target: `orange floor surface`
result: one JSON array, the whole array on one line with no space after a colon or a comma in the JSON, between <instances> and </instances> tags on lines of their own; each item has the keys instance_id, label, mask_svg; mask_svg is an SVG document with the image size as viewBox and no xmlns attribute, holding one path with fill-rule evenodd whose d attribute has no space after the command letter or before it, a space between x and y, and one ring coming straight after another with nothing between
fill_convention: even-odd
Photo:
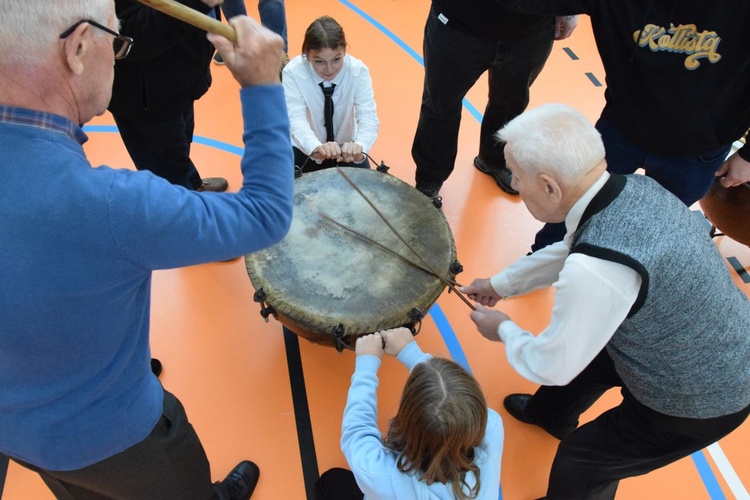
<instances>
[{"instance_id":1,"label":"orange floor surface","mask_svg":"<svg viewBox=\"0 0 750 500\"><path fill-rule=\"evenodd\" d=\"M214 480L221 480L239 460L250 459L258 464L262 473L253 499L264 500L313 498L311 489L318 474L333 466L347 466L339 447L341 419L355 354L317 345L298 337L284 338L280 323L261 319L243 260L156 272L153 279L152 352L165 365L161 379L165 387L181 399L210 459ZM290 56L299 54L304 30L313 19L327 13L344 25L351 54L363 60L371 70L381 127L370 156L391 166L390 173L413 185L415 167L409 153L419 113L423 74L421 54L423 28L430 0L286 0ZM479 124L487 93L486 79L482 78L467 95L455 171L442 189L444 213L452 229L463 272L456 278L462 283L491 275L527 252L540 223L532 218L519 198L502 193L491 178L471 166L478 149ZM443 293L425 320L418 340L423 349L437 355L460 356L481 383L490 405L503 417L506 433L502 470L502 498L513 500L537 499L545 493L548 473L558 441L541 430L515 421L502 407L502 398L509 393L534 391L535 386L515 373L507 364L503 345L483 340L469 319L469 308L453 294ZM747 499L750 485L750 421L714 446L647 475L621 481L617 499ZM197 104L193 158L203 176L225 176L232 191L240 187L239 155L242 129L237 85L225 67L213 65L214 85ZM571 39L556 42L548 63L532 89L531 107L551 102L563 102L575 106L594 122L603 106L604 73L585 16ZM92 163L133 168L109 114L90 122L86 150ZM540 331L549 319L554 294L549 289L502 303L502 309L527 330ZM394 413L407 373L393 358L386 358L380 372L379 404L381 429ZM36 474L10 463L2 498L9 500L50 499L52 495ZM722 235L714 240L742 291L750 294L750 249ZM587 421L618 401L619 393L611 390L583 418ZM257 18L256 2L247 2L249 14Z\"/></svg>"}]
</instances>

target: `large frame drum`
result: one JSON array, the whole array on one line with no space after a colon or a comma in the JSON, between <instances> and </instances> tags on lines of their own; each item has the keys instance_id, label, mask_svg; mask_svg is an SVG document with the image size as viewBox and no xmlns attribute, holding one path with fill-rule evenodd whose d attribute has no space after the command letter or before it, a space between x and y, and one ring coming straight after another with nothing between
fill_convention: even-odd
<instances>
[{"instance_id":1,"label":"large frame drum","mask_svg":"<svg viewBox=\"0 0 750 500\"><path fill-rule=\"evenodd\" d=\"M342 349L353 345L358 336L393 327L406 326L416 332L423 316L460 269L451 230L441 210L435 207L430 199L392 175L367 169L345 168L340 172L334 168L304 174L295 181L294 214L289 234L279 244L245 257L248 274L256 291L255 300L261 303L261 314L267 319L270 314L298 335L314 342Z\"/></svg>"},{"instance_id":2,"label":"large frame drum","mask_svg":"<svg viewBox=\"0 0 750 500\"><path fill-rule=\"evenodd\" d=\"M698 202L705 215L712 225L712 237L717 229L727 236L745 245L750 246L750 183L746 183L730 188L726 188L721 185L721 179L717 177L706 195Z\"/></svg>"}]
</instances>

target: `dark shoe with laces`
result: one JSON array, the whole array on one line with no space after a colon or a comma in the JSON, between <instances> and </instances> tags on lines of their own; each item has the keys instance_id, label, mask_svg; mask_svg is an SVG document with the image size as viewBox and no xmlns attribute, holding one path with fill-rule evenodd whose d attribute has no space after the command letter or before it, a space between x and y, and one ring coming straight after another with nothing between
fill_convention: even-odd
<instances>
[{"instance_id":1,"label":"dark shoe with laces","mask_svg":"<svg viewBox=\"0 0 750 500\"><path fill-rule=\"evenodd\" d=\"M520 193L512 187L512 174L508 168L504 166L499 168L495 168L491 167L480 158L479 156L475 157L473 162L475 167L481 172L493 177L497 185L506 193L514 195L518 195Z\"/></svg>"},{"instance_id":2,"label":"dark shoe with laces","mask_svg":"<svg viewBox=\"0 0 750 500\"><path fill-rule=\"evenodd\" d=\"M228 181L221 177L208 177L202 179L202 184L195 190L201 192L222 192L227 190L228 186Z\"/></svg>"},{"instance_id":3,"label":"dark shoe with laces","mask_svg":"<svg viewBox=\"0 0 750 500\"><path fill-rule=\"evenodd\" d=\"M417 182L415 188L417 190L432 200L432 204L437 208L442 208L442 197L438 194L443 184L431 184L421 183Z\"/></svg>"},{"instance_id":4,"label":"dark shoe with laces","mask_svg":"<svg viewBox=\"0 0 750 500\"><path fill-rule=\"evenodd\" d=\"M532 396L529 394L510 394L504 399L503 404L508 413L516 419L524 423L537 426L541 428L553 436L561 440L575 430L575 427L571 427L563 430L553 430L536 422L525 414L525 410Z\"/></svg>"},{"instance_id":5,"label":"dark shoe with laces","mask_svg":"<svg viewBox=\"0 0 750 500\"><path fill-rule=\"evenodd\" d=\"M439 192L442 187L442 184L433 184L423 183L417 182L415 188L419 191L426 196L430 198L434 198L438 196Z\"/></svg>"},{"instance_id":6,"label":"dark shoe with laces","mask_svg":"<svg viewBox=\"0 0 750 500\"><path fill-rule=\"evenodd\" d=\"M217 496L223 499L227 498L231 500L248 500L251 496L257 484L260 472L258 466L252 462L246 460L239 463L227 476L221 483L215 483L215 490L219 493Z\"/></svg>"}]
</instances>

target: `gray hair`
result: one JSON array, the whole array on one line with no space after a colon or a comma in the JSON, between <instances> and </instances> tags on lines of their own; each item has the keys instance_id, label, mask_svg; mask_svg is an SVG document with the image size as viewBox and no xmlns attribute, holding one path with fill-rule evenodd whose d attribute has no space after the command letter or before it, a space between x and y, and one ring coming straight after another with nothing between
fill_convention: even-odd
<instances>
[{"instance_id":1,"label":"gray hair","mask_svg":"<svg viewBox=\"0 0 750 500\"><path fill-rule=\"evenodd\" d=\"M561 104L548 104L527 111L514 119L497 132L496 137L507 143L505 151L519 168L531 173L542 173L555 174L563 180L571 181L575 180L592 169L604 159L605 151L601 136L585 116L571 107Z\"/></svg>"},{"instance_id":2,"label":"gray hair","mask_svg":"<svg viewBox=\"0 0 750 500\"><path fill-rule=\"evenodd\" d=\"M19 63L29 66L41 65L54 51L61 33L81 19L91 19L106 25L113 10L113 0L0 0L0 64Z\"/></svg>"}]
</instances>

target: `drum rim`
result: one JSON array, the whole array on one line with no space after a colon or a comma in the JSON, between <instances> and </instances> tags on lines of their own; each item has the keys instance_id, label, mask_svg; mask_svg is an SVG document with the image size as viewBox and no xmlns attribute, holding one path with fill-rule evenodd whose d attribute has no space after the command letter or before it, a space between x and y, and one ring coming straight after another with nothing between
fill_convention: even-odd
<instances>
[{"instance_id":1,"label":"drum rim","mask_svg":"<svg viewBox=\"0 0 750 500\"><path fill-rule=\"evenodd\" d=\"M422 318L426 314L428 309L435 303L446 287L446 283L439 278L431 276L426 284L424 293L410 305L406 305L401 309L395 308L382 318L370 322L347 324L335 321L335 317L320 318L316 315L307 314L299 305L293 303L275 290L265 277L256 268L255 262L259 255L272 250L268 249L263 251L245 255L246 267L251 282L256 291L263 289L265 300L275 312L283 317L282 323L294 331L296 327L315 337L312 341L321 342L320 336L336 327L339 323L343 324L344 336L356 336L384 329L414 324L414 308L418 308ZM384 181L402 189L406 187L414 193L413 201L424 199L425 210L432 210L438 228L443 227L441 237L450 250L443 248L447 259L444 263L445 268L435 270L438 274L451 281L455 278L454 270L457 257L455 241L450 226L444 213L433 205L430 200L400 179L390 174L368 170L363 170L371 175L385 175ZM359 169L347 169L348 174L356 176L363 175ZM313 172L303 175L312 176L319 172ZM308 335L300 335L308 338Z\"/></svg>"}]
</instances>

